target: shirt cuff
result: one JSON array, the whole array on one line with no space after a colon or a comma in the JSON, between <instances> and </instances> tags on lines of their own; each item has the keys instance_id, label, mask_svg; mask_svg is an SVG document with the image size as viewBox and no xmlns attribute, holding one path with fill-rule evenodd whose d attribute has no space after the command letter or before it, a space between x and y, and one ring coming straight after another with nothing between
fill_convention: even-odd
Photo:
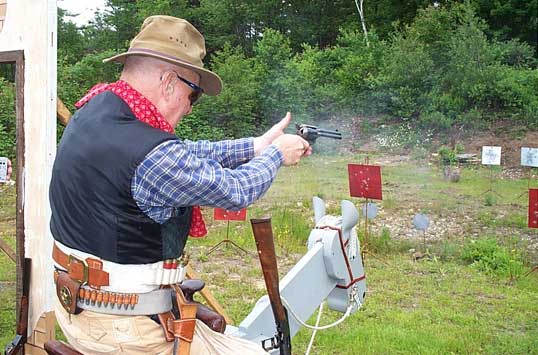
<instances>
[{"instance_id":1,"label":"shirt cuff","mask_svg":"<svg viewBox=\"0 0 538 355\"><path fill-rule=\"evenodd\" d=\"M278 164L278 167L281 167L284 161L284 157L282 152L278 149L276 145L271 144L264 150L262 154L264 155L268 155L271 157L272 161Z\"/></svg>"}]
</instances>

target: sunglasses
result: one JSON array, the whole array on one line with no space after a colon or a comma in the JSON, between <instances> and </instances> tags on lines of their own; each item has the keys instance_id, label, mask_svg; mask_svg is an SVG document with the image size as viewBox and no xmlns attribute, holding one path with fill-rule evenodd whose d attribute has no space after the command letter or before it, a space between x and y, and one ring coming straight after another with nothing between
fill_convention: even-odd
<instances>
[{"instance_id":1,"label":"sunglasses","mask_svg":"<svg viewBox=\"0 0 538 355\"><path fill-rule=\"evenodd\" d=\"M202 95L204 91L203 90L202 88L188 80L182 77L177 73L174 71L178 79L187 85L193 90L189 96L189 99L191 103L191 106L195 104Z\"/></svg>"}]
</instances>

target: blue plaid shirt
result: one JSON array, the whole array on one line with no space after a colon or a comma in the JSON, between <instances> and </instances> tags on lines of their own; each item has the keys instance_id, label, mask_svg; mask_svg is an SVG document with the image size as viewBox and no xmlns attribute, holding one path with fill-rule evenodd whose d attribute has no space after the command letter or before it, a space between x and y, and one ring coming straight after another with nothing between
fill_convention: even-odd
<instances>
[{"instance_id":1,"label":"blue plaid shirt","mask_svg":"<svg viewBox=\"0 0 538 355\"><path fill-rule=\"evenodd\" d=\"M202 141L195 142L174 140L164 142L153 149L138 166L131 182L132 195L141 210L156 222L163 223L171 217L174 208L198 205L223 208L230 210L236 210L246 207L262 196L269 188L283 162L283 155L276 147L271 145L255 158L252 138L216 142Z\"/></svg>"}]
</instances>

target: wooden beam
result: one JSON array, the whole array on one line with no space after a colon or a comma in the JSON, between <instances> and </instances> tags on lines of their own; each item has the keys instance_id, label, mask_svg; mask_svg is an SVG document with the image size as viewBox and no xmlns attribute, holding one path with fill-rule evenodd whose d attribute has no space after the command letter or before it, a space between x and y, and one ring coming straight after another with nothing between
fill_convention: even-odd
<instances>
[{"instance_id":1,"label":"wooden beam","mask_svg":"<svg viewBox=\"0 0 538 355\"><path fill-rule=\"evenodd\" d=\"M71 113L59 97L57 97L57 119L65 126L66 126L72 116Z\"/></svg>"},{"instance_id":2,"label":"wooden beam","mask_svg":"<svg viewBox=\"0 0 538 355\"><path fill-rule=\"evenodd\" d=\"M16 262L16 254L10 246L1 238L0 239L0 249L4 251L13 262Z\"/></svg>"}]
</instances>

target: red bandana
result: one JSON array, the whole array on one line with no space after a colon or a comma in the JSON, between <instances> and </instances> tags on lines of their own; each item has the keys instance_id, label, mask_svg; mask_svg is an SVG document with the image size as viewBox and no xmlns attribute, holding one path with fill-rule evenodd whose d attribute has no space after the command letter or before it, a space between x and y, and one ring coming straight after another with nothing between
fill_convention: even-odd
<instances>
[{"instance_id":1,"label":"red bandana","mask_svg":"<svg viewBox=\"0 0 538 355\"><path fill-rule=\"evenodd\" d=\"M101 83L93 86L88 93L77 102L74 106L78 109L88 102L93 97L105 91L111 91L119 97L126 103L137 118L141 121L151 126L162 130L174 135L174 129L164 118L152 103L140 93L133 88L125 81L120 80L112 84ZM190 237L204 237L207 233L201 210L199 206L194 206L192 212L191 223L189 233Z\"/></svg>"}]
</instances>

